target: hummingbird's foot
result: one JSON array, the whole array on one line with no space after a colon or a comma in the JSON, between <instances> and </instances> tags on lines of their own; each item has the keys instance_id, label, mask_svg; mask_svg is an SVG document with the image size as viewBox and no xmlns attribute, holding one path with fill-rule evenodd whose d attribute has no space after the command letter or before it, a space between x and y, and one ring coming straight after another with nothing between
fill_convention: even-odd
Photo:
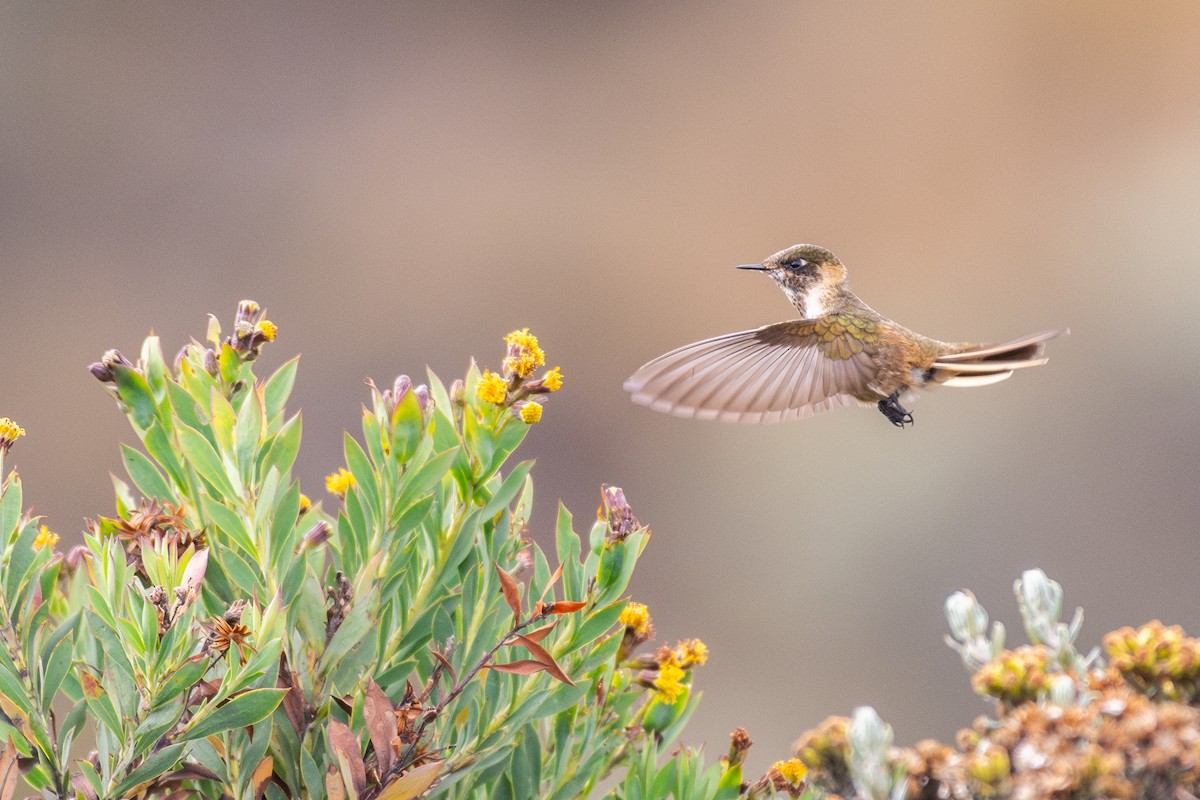
<instances>
[{"instance_id":1,"label":"hummingbird's foot","mask_svg":"<svg viewBox=\"0 0 1200 800\"><path fill-rule=\"evenodd\" d=\"M899 402L899 391L892 393L889 397L878 402L878 407L881 412L893 425L903 428L907 425L911 425L914 421L911 413L902 407Z\"/></svg>"}]
</instances>

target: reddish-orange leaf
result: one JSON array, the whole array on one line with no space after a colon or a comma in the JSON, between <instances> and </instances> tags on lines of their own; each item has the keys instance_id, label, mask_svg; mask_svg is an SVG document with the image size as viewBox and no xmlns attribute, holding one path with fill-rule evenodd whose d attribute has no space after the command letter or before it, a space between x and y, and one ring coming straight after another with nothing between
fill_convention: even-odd
<instances>
[{"instance_id":1,"label":"reddish-orange leaf","mask_svg":"<svg viewBox=\"0 0 1200 800\"><path fill-rule=\"evenodd\" d=\"M430 650L432 654L450 674L453 682L457 684L457 678L456 673L452 665L444 655L436 650L431 645Z\"/></svg>"},{"instance_id":2,"label":"reddish-orange leaf","mask_svg":"<svg viewBox=\"0 0 1200 800\"><path fill-rule=\"evenodd\" d=\"M561 577L563 569L563 565L561 562L548 582L539 600L539 604L543 602L554 585Z\"/></svg>"},{"instance_id":3,"label":"reddish-orange leaf","mask_svg":"<svg viewBox=\"0 0 1200 800\"><path fill-rule=\"evenodd\" d=\"M397 733L397 723L392 702L372 678L368 683L364 699L364 716L366 725L375 753L380 772L385 773L389 771L395 762L395 754L390 743Z\"/></svg>"},{"instance_id":4,"label":"reddish-orange leaf","mask_svg":"<svg viewBox=\"0 0 1200 800\"><path fill-rule=\"evenodd\" d=\"M97 699L105 694L104 690L99 680L86 669L79 669L79 675L82 691L86 698L91 699Z\"/></svg>"},{"instance_id":5,"label":"reddish-orange leaf","mask_svg":"<svg viewBox=\"0 0 1200 800\"><path fill-rule=\"evenodd\" d=\"M440 760L435 760L422 765L411 770L385 786L378 796L376 800L413 800L421 796L433 783L437 778L444 762Z\"/></svg>"},{"instance_id":6,"label":"reddish-orange leaf","mask_svg":"<svg viewBox=\"0 0 1200 800\"><path fill-rule=\"evenodd\" d=\"M546 669L546 665L534 660L521 660L503 664L497 663L490 664L488 668L492 669L499 672L527 675Z\"/></svg>"},{"instance_id":7,"label":"reddish-orange leaf","mask_svg":"<svg viewBox=\"0 0 1200 800\"><path fill-rule=\"evenodd\" d=\"M328 723L328 734L330 745L336 756L341 769L342 779L347 788L351 788L355 795L360 795L366 787L365 765L362 758L360 745L357 735L345 724L332 718Z\"/></svg>"},{"instance_id":8,"label":"reddish-orange leaf","mask_svg":"<svg viewBox=\"0 0 1200 800\"><path fill-rule=\"evenodd\" d=\"M17 752L15 746L8 739L2 744L3 749L0 753L0 800L10 800L18 786L20 772L17 765ZM89 785L85 791L85 796L89 796L93 800L98 797ZM87 675L86 671L80 672Z\"/></svg>"},{"instance_id":9,"label":"reddish-orange leaf","mask_svg":"<svg viewBox=\"0 0 1200 800\"><path fill-rule=\"evenodd\" d=\"M521 609L519 585L513 576L507 572L497 563L494 565L500 580L503 594L506 601L514 613L515 616L519 618Z\"/></svg>"},{"instance_id":10,"label":"reddish-orange leaf","mask_svg":"<svg viewBox=\"0 0 1200 800\"><path fill-rule=\"evenodd\" d=\"M326 784L326 793L329 800L347 800L347 792L341 776L336 766L331 764L327 769L325 778Z\"/></svg>"},{"instance_id":11,"label":"reddish-orange leaf","mask_svg":"<svg viewBox=\"0 0 1200 800\"><path fill-rule=\"evenodd\" d=\"M548 614L565 614L577 611L585 606L586 602L576 601L557 601L547 605L543 611Z\"/></svg>"},{"instance_id":12,"label":"reddish-orange leaf","mask_svg":"<svg viewBox=\"0 0 1200 800\"><path fill-rule=\"evenodd\" d=\"M253 771L252 776L255 800L261 800L265 792L265 788L273 773L273 758L270 756L266 756Z\"/></svg>"},{"instance_id":13,"label":"reddish-orange leaf","mask_svg":"<svg viewBox=\"0 0 1200 800\"><path fill-rule=\"evenodd\" d=\"M517 633L516 638L520 644L526 648L537 662L543 664L547 672L557 679L570 685L574 684L546 649L536 642Z\"/></svg>"},{"instance_id":14,"label":"reddish-orange leaf","mask_svg":"<svg viewBox=\"0 0 1200 800\"><path fill-rule=\"evenodd\" d=\"M551 623L523 634L525 638L538 642L545 638L557 624L557 622L551 622Z\"/></svg>"}]
</instances>

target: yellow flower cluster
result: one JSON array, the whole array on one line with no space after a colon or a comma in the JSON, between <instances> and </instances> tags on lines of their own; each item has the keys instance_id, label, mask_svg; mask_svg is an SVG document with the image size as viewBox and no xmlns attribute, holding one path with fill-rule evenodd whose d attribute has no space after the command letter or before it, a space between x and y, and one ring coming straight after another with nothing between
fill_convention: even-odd
<instances>
[{"instance_id":1,"label":"yellow flower cluster","mask_svg":"<svg viewBox=\"0 0 1200 800\"><path fill-rule=\"evenodd\" d=\"M531 334L528 328L523 329L509 333L504 339L509 345L509 354L504 361L504 368L507 373L515 374L523 378L527 377L539 366L545 365L545 355L538 343L537 337Z\"/></svg>"},{"instance_id":2,"label":"yellow flower cluster","mask_svg":"<svg viewBox=\"0 0 1200 800\"><path fill-rule=\"evenodd\" d=\"M674 660L683 667L688 667L696 665L704 665L708 657L708 647L699 639L694 638L689 640L678 642L673 654Z\"/></svg>"},{"instance_id":3,"label":"yellow flower cluster","mask_svg":"<svg viewBox=\"0 0 1200 800\"><path fill-rule=\"evenodd\" d=\"M558 366L556 366L546 373L541 379L542 385L547 391L552 392L558 391L561 387L563 382L563 376Z\"/></svg>"},{"instance_id":4,"label":"yellow flower cluster","mask_svg":"<svg viewBox=\"0 0 1200 800\"><path fill-rule=\"evenodd\" d=\"M278 332L278 328L276 324L267 319L262 319L256 324L255 329L262 337L266 342L274 341Z\"/></svg>"},{"instance_id":5,"label":"yellow flower cluster","mask_svg":"<svg viewBox=\"0 0 1200 800\"><path fill-rule=\"evenodd\" d=\"M991 696L1006 704L1013 705L1036 699L1049 690L1052 678L1049 673L1050 651L1045 645L1021 646L1014 650L1001 652L996 658L979 669L972 678L972 686L978 694Z\"/></svg>"},{"instance_id":6,"label":"yellow flower cluster","mask_svg":"<svg viewBox=\"0 0 1200 800\"><path fill-rule=\"evenodd\" d=\"M530 401L521 407L520 413L520 417L523 422L531 425L536 423L541 420L543 408L539 403Z\"/></svg>"},{"instance_id":7,"label":"yellow flower cluster","mask_svg":"<svg viewBox=\"0 0 1200 800\"><path fill-rule=\"evenodd\" d=\"M52 549L56 545L59 540L59 536L51 531L47 526L43 524L39 528L33 543L33 549L38 550L48 547Z\"/></svg>"},{"instance_id":8,"label":"yellow flower cluster","mask_svg":"<svg viewBox=\"0 0 1200 800\"><path fill-rule=\"evenodd\" d=\"M503 405L506 397L507 383L502 377L486 369L478 383L476 391L477 396L481 401L498 405Z\"/></svg>"},{"instance_id":9,"label":"yellow flower cluster","mask_svg":"<svg viewBox=\"0 0 1200 800\"><path fill-rule=\"evenodd\" d=\"M632 629L635 634L642 637L648 636L653 628L647 605L630 601L622 611L618 620L620 624Z\"/></svg>"},{"instance_id":10,"label":"yellow flower cluster","mask_svg":"<svg viewBox=\"0 0 1200 800\"><path fill-rule=\"evenodd\" d=\"M686 674L684 669L671 662L660 664L657 678L653 681L656 692L656 698L664 703L674 703L679 696L685 689L682 679Z\"/></svg>"},{"instance_id":11,"label":"yellow flower cluster","mask_svg":"<svg viewBox=\"0 0 1200 800\"><path fill-rule=\"evenodd\" d=\"M16 439L26 434L25 429L17 424L15 421L7 417L0 418L0 448L7 450L15 443Z\"/></svg>"},{"instance_id":12,"label":"yellow flower cluster","mask_svg":"<svg viewBox=\"0 0 1200 800\"><path fill-rule=\"evenodd\" d=\"M336 472L329 475L325 479L327 491L339 497L344 498L349 488L355 485L356 481L354 477L349 471L344 468L339 468Z\"/></svg>"},{"instance_id":13,"label":"yellow flower cluster","mask_svg":"<svg viewBox=\"0 0 1200 800\"><path fill-rule=\"evenodd\" d=\"M792 758L785 761L778 761L773 764L771 768L772 772L777 774L790 785L794 786L798 786L803 783L808 772L808 768L798 758Z\"/></svg>"},{"instance_id":14,"label":"yellow flower cluster","mask_svg":"<svg viewBox=\"0 0 1200 800\"><path fill-rule=\"evenodd\" d=\"M1173 700L1188 702L1200 692L1200 639L1186 637L1179 625L1166 626L1157 619L1136 629L1125 627L1104 636L1104 647L1109 656L1111 666L1137 687L1150 694L1160 694Z\"/></svg>"}]
</instances>

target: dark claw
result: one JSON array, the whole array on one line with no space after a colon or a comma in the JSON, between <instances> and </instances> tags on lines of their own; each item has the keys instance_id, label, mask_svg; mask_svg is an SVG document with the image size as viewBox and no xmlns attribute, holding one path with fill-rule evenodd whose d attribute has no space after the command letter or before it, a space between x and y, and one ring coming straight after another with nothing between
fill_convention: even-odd
<instances>
[{"instance_id":1,"label":"dark claw","mask_svg":"<svg viewBox=\"0 0 1200 800\"><path fill-rule=\"evenodd\" d=\"M898 402L899 391L892 393L889 397L878 402L878 407L881 412L894 426L903 428L907 425L911 425L914 421L911 413L902 407Z\"/></svg>"}]
</instances>

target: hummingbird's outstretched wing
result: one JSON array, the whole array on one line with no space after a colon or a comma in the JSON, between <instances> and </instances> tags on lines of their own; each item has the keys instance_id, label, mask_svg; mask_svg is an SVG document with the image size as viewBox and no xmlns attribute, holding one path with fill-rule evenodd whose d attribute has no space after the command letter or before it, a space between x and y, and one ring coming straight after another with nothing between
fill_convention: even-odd
<instances>
[{"instance_id":1,"label":"hummingbird's outstretched wing","mask_svg":"<svg viewBox=\"0 0 1200 800\"><path fill-rule=\"evenodd\" d=\"M771 423L803 418L831 409L860 402L855 396L871 395L867 386L875 370L871 357L858 340L830 342L828 335L821 342L814 320L796 320L716 337L678 348L643 365L623 384L635 403L678 416L755 423Z\"/></svg>"}]
</instances>

